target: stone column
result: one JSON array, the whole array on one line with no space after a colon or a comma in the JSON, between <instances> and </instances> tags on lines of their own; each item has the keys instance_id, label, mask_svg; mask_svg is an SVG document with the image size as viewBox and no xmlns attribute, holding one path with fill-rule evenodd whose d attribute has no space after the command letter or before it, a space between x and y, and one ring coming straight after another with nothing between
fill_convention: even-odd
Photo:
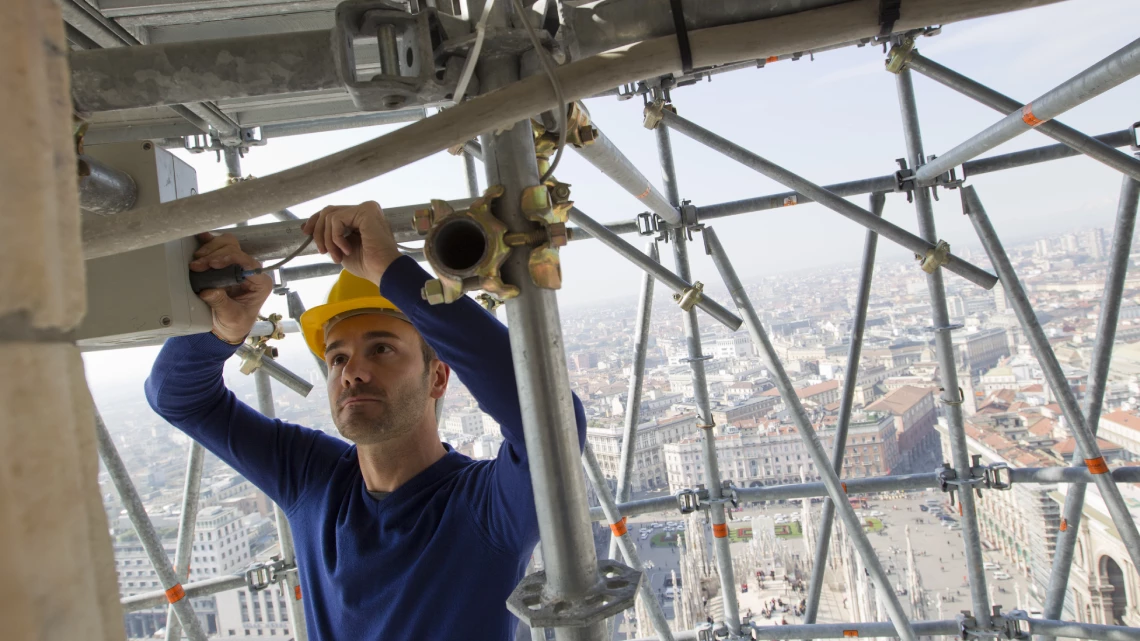
<instances>
[{"instance_id":1,"label":"stone column","mask_svg":"<svg viewBox=\"0 0 1140 641\"><path fill-rule=\"evenodd\" d=\"M0 496L0 620L4 621L4 638L19 641L46 639L123 639L124 632L107 523L101 503L91 407L80 356L69 335L84 313L85 297L66 44L60 11L52 0L6 0L0 4L0 122L4 122L5 140L0 149Z\"/></svg>"}]
</instances>

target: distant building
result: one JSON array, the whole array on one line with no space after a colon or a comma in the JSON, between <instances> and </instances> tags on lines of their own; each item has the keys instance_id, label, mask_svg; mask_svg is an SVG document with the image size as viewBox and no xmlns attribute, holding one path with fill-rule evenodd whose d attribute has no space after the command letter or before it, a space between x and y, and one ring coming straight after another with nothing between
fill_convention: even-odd
<instances>
[{"instance_id":1,"label":"distant building","mask_svg":"<svg viewBox=\"0 0 1140 641\"><path fill-rule=\"evenodd\" d=\"M753 346L750 337L745 333L736 333L731 336L717 339L713 346L712 354L718 359L725 359L729 360L739 358L745 358L753 356L754 352Z\"/></svg>"},{"instance_id":2,"label":"distant building","mask_svg":"<svg viewBox=\"0 0 1140 641\"><path fill-rule=\"evenodd\" d=\"M635 444L631 487L633 491L648 491L669 487L669 482L664 464L663 447L667 444L699 434L696 415L690 413L643 422L638 426ZM615 489L619 471L623 437L621 425L607 427L587 427L587 439L593 450L605 477Z\"/></svg>"},{"instance_id":3,"label":"distant building","mask_svg":"<svg viewBox=\"0 0 1140 641\"><path fill-rule=\"evenodd\" d=\"M1123 457L1126 461L1140 460L1140 416L1130 411L1119 410L1105 415L1101 416L1097 435L1107 441L1119 446L1125 450Z\"/></svg>"},{"instance_id":4,"label":"distant building","mask_svg":"<svg viewBox=\"0 0 1140 641\"><path fill-rule=\"evenodd\" d=\"M811 403L821 407L838 400L840 395L840 384L838 380L831 380L797 389L796 393L800 400L805 403ZM774 388L761 393L761 397L775 397L779 398L779 391Z\"/></svg>"},{"instance_id":5,"label":"distant building","mask_svg":"<svg viewBox=\"0 0 1140 641\"><path fill-rule=\"evenodd\" d=\"M483 416L482 412L475 410L462 410L457 412L453 412L448 415L444 422L444 427L445 431L470 435L480 435L485 432Z\"/></svg>"},{"instance_id":6,"label":"distant building","mask_svg":"<svg viewBox=\"0 0 1140 641\"><path fill-rule=\"evenodd\" d=\"M939 436L934 427L937 421L938 411L934 388L925 387L903 386L866 407L868 411L887 412L894 418L899 457L898 464L892 467L892 473L914 473L931 470L943 459Z\"/></svg>"},{"instance_id":7,"label":"distant building","mask_svg":"<svg viewBox=\"0 0 1140 641\"><path fill-rule=\"evenodd\" d=\"M962 367L968 367L970 374L976 374L997 364L1002 358L1010 355L1006 330L997 328L989 328L970 333L954 332L953 341L958 353L958 364Z\"/></svg>"},{"instance_id":8,"label":"distant building","mask_svg":"<svg viewBox=\"0 0 1140 641\"><path fill-rule=\"evenodd\" d=\"M947 297L947 307L948 313L951 318L960 319L966 317L966 307L962 297L956 295Z\"/></svg>"},{"instance_id":9,"label":"distant building","mask_svg":"<svg viewBox=\"0 0 1140 641\"><path fill-rule=\"evenodd\" d=\"M598 358L596 354L592 352L580 352L571 356L570 362L572 367L577 371L580 371L597 368L598 364Z\"/></svg>"},{"instance_id":10,"label":"distant building","mask_svg":"<svg viewBox=\"0 0 1140 641\"><path fill-rule=\"evenodd\" d=\"M782 402L778 395L765 394L748 400L733 406L713 406L712 413L713 420L719 429L745 421L761 421Z\"/></svg>"}]
</instances>

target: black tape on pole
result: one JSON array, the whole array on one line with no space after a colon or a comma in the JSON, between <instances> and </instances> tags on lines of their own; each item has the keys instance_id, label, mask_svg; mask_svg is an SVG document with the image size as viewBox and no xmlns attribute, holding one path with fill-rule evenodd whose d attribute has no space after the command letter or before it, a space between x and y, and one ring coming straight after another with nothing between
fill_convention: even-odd
<instances>
[{"instance_id":1,"label":"black tape on pole","mask_svg":"<svg viewBox=\"0 0 1140 641\"><path fill-rule=\"evenodd\" d=\"M693 70L692 61L692 54L687 29L685 22L683 9L682 0L670 0L670 6L675 28L682 66L683 73L689 73Z\"/></svg>"}]
</instances>

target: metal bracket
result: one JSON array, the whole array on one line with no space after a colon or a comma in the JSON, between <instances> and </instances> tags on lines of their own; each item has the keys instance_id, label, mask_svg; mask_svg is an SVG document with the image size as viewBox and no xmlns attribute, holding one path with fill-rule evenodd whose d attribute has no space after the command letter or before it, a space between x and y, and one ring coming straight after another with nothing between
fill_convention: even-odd
<instances>
[{"instance_id":1,"label":"metal bracket","mask_svg":"<svg viewBox=\"0 0 1140 641\"><path fill-rule=\"evenodd\" d=\"M687 288L682 292L673 295L673 299L678 303L682 310L688 312L700 301L703 294L703 283L696 281L691 287Z\"/></svg>"},{"instance_id":2,"label":"metal bracket","mask_svg":"<svg viewBox=\"0 0 1140 641\"><path fill-rule=\"evenodd\" d=\"M958 624L959 638L965 641L976 639L1001 639L1018 640L1031 638L1029 632L1021 628L1021 621L1028 622L1028 614L1021 610L1013 610L1007 615L1001 614L1001 605L992 605L991 627L982 628L970 611L963 611L955 617Z\"/></svg>"},{"instance_id":3,"label":"metal bracket","mask_svg":"<svg viewBox=\"0 0 1140 641\"><path fill-rule=\"evenodd\" d=\"M687 228L692 227L699 227L698 216L698 208L690 203L692 202L687 200L682 202L679 212L681 215L681 225Z\"/></svg>"},{"instance_id":4,"label":"metal bracket","mask_svg":"<svg viewBox=\"0 0 1140 641\"><path fill-rule=\"evenodd\" d=\"M925 255L915 254L916 260L920 260L920 266L925 273L932 274L941 266L949 262L950 246L945 240L939 240L933 248L927 250Z\"/></svg>"},{"instance_id":5,"label":"metal bracket","mask_svg":"<svg viewBox=\"0 0 1140 641\"><path fill-rule=\"evenodd\" d=\"M655 129L663 118L662 112L667 109L675 114L676 110L672 104L668 103L661 99L656 99L647 103L644 110L643 126L648 129Z\"/></svg>"},{"instance_id":6,"label":"metal bracket","mask_svg":"<svg viewBox=\"0 0 1140 641\"><path fill-rule=\"evenodd\" d=\"M903 37L889 50L885 64L886 70L891 73L898 74L904 69L909 58L914 49L915 43L914 38L908 35Z\"/></svg>"},{"instance_id":7,"label":"metal bracket","mask_svg":"<svg viewBox=\"0 0 1140 641\"><path fill-rule=\"evenodd\" d=\"M269 345L265 341L266 337L258 337L249 339L250 350L243 353L240 358L240 365L239 369L244 375L249 375L256 371L261 365L262 360L267 353L271 358L276 358L278 354L277 348Z\"/></svg>"},{"instance_id":8,"label":"metal bracket","mask_svg":"<svg viewBox=\"0 0 1140 641\"><path fill-rule=\"evenodd\" d=\"M675 494L678 501L679 509L681 514L689 514L701 508L701 497L697 492L691 489L682 489Z\"/></svg>"},{"instance_id":9,"label":"metal bracket","mask_svg":"<svg viewBox=\"0 0 1140 641\"><path fill-rule=\"evenodd\" d=\"M521 210L528 219L540 225L540 232L537 246L532 249L528 261L530 274L535 285L542 288L555 290L560 289L562 281L559 248L567 244L566 224L573 202L569 199L570 191L568 184L550 180L549 184L538 185L524 189L521 195Z\"/></svg>"},{"instance_id":10,"label":"metal bracket","mask_svg":"<svg viewBox=\"0 0 1140 641\"><path fill-rule=\"evenodd\" d=\"M273 557L272 563L256 563L245 570L245 577L247 586L250 591L257 592L265 589L273 584L284 580L287 572L296 568L296 565L287 564L281 558Z\"/></svg>"},{"instance_id":11,"label":"metal bracket","mask_svg":"<svg viewBox=\"0 0 1140 641\"><path fill-rule=\"evenodd\" d=\"M447 41L447 35L435 9L425 9L411 15L400 6L383 0L347 0L337 5L335 12L332 46L337 71L357 108L366 111L394 110L414 104L425 104L450 100L461 74L464 58L452 55L438 65L432 43ZM359 80L354 45L357 40L376 38L382 72L363 80Z\"/></svg>"},{"instance_id":12,"label":"metal bracket","mask_svg":"<svg viewBox=\"0 0 1140 641\"><path fill-rule=\"evenodd\" d=\"M533 628L583 627L595 623L632 607L643 573L613 560L599 561L598 572L601 579L581 599L572 602L551 599L545 594L546 575L544 570L525 576L508 598L506 604L509 611Z\"/></svg>"},{"instance_id":13,"label":"metal bracket","mask_svg":"<svg viewBox=\"0 0 1140 641\"><path fill-rule=\"evenodd\" d=\"M218 153L220 162L220 154L226 147L218 136L214 134L202 133L183 137L183 147L190 153L201 153L207 151L214 151ZM264 138L260 125L252 127L243 127L239 129L239 137L241 141L239 148L243 152L250 147L266 145L268 141Z\"/></svg>"},{"instance_id":14,"label":"metal bracket","mask_svg":"<svg viewBox=\"0 0 1140 641\"><path fill-rule=\"evenodd\" d=\"M463 210L456 211L445 201L433 199L431 209L418 210L413 217L417 231L427 228L424 250L425 256L439 278L426 282L421 292L422 298L432 305L455 302L466 291L481 289L496 294L504 300L518 295L518 288L503 282L499 270L511 250L505 240L507 226L493 216L490 209L491 202L505 193L501 185L493 185L487 189L482 197ZM475 261L458 266L450 256L440 256L439 238L451 235L465 242L464 235L479 236L484 244L483 251Z\"/></svg>"},{"instance_id":15,"label":"metal bracket","mask_svg":"<svg viewBox=\"0 0 1140 641\"><path fill-rule=\"evenodd\" d=\"M654 236L660 240L664 240L667 233L667 227L659 216L651 212L642 212L637 215L636 220L639 235L644 236Z\"/></svg>"},{"instance_id":16,"label":"metal bracket","mask_svg":"<svg viewBox=\"0 0 1140 641\"><path fill-rule=\"evenodd\" d=\"M991 464L985 468L984 474L985 480L983 485L989 489L1000 490L1008 490L1012 488L1012 476L1010 472L1008 464L1002 462Z\"/></svg>"}]
</instances>

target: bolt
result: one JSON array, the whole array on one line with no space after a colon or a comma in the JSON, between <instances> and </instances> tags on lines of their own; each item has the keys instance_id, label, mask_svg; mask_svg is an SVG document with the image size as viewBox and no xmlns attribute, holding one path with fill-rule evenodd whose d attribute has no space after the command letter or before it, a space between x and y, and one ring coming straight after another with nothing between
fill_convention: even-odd
<instances>
[{"instance_id":1,"label":"bolt","mask_svg":"<svg viewBox=\"0 0 1140 641\"><path fill-rule=\"evenodd\" d=\"M568 231L564 223L554 223L549 226L548 231L551 247L561 247L566 245L568 241Z\"/></svg>"},{"instance_id":2,"label":"bolt","mask_svg":"<svg viewBox=\"0 0 1140 641\"><path fill-rule=\"evenodd\" d=\"M153 143L149 141L147 141L143 143L142 148L147 151L149 151L153 149Z\"/></svg>"},{"instance_id":3,"label":"bolt","mask_svg":"<svg viewBox=\"0 0 1140 641\"><path fill-rule=\"evenodd\" d=\"M570 196L570 188L568 184L562 183L557 183L551 190L551 194L555 203L562 203L567 201Z\"/></svg>"},{"instance_id":4,"label":"bolt","mask_svg":"<svg viewBox=\"0 0 1140 641\"><path fill-rule=\"evenodd\" d=\"M682 294L680 293L675 293L672 297L674 301L678 301L682 298Z\"/></svg>"},{"instance_id":5,"label":"bolt","mask_svg":"<svg viewBox=\"0 0 1140 641\"><path fill-rule=\"evenodd\" d=\"M421 297L431 305L443 304L445 301L442 282L437 279L426 281L421 291Z\"/></svg>"},{"instance_id":6,"label":"bolt","mask_svg":"<svg viewBox=\"0 0 1140 641\"><path fill-rule=\"evenodd\" d=\"M598 138L598 130L592 126L589 125L578 128L578 136L582 145L587 145L592 143Z\"/></svg>"},{"instance_id":7,"label":"bolt","mask_svg":"<svg viewBox=\"0 0 1140 641\"><path fill-rule=\"evenodd\" d=\"M432 223L433 213L431 209L417 209L414 213L414 217L413 221L415 230L419 235L426 235L430 230Z\"/></svg>"},{"instance_id":8,"label":"bolt","mask_svg":"<svg viewBox=\"0 0 1140 641\"><path fill-rule=\"evenodd\" d=\"M503 235L504 242L508 247L512 247L528 245L536 245L545 242L547 238L545 230L541 229L537 229L525 232L512 232Z\"/></svg>"},{"instance_id":9,"label":"bolt","mask_svg":"<svg viewBox=\"0 0 1140 641\"><path fill-rule=\"evenodd\" d=\"M172 319L168 316L161 316L160 319L160 324L164 327L168 327L172 325Z\"/></svg>"}]
</instances>

